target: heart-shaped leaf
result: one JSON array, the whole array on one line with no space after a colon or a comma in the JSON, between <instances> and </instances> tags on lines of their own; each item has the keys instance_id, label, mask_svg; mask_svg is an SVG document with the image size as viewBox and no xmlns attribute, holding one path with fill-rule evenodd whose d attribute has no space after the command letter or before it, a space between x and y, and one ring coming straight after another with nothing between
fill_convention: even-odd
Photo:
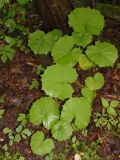
<instances>
[{"instance_id":1,"label":"heart-shaped leaf","mask_svg":"<svg viewBox=\"0 0 120 160\"><path fill-rule=\"evenodd\" d=\"M87 98L80 97L82 98L72 98L66 102L63 106L63 109L61 115L61 120L65 121L66 122L72 122L75 118L75 125L79 128L77 129L82 129L83 127L83 129L87 127L89 122L90 122L91 112L91 106L86 99Z\"/></svg>"},{"instance_id":2,"label":"heart-shaped leaf","mask_svg":"<svg viewBox=\"0 0 120 160\"><path fill-rule=\"evenodd\" d=\"M52 139L45 139L44 141L44 134L42 132L38 131L32 135L30 143L31 148L33 152L34 153L38 155L44 155L50 153L54 147L54 143Z\"/></svg>"},{"instance_id":3,"label":"heart-shaped leaf","mask_svg":"<svg viewBox=\"0 0 120 160\"><path fill-rule=\"evenodd\" d=\"M37 30L34 32L29 34L29 38L28 43L29 47L33 50L34 54L46 54L51 51L52 48L55 42L59 37L60 39L61 33L61 31L60 31L56 29L52 31L47 33L46 35L43 31L39 30Z\"/></svg>"},{"instance_id":4,"label":"heart-shaped leaf","mask_svg":"<svg viewBox=\"0 0 120 160\"><path fill-rule=\"evenodd\" d=\"M85 81L86 86L90 89L93 90L97 90L102 88L104 84L104 78L102 74L101 73L97 73L93 76L95 77L87 77Z\"/></svg>"},{"instance_id":5,"label":"heart-shaped leaf","mask_svg":"<svg viewBox=\"0 0 120 160\"><path fill-rule=\"evenodd\" d=\"M62 141L67 139L72 135L72 131L73 131L71 126L70 123L69 123L62 121L58 121L53 127L51 131L52 132L52 136L59 141Z\"/></svg>"},{"instance_id":6,"label":"heart-shaped leaf","mask_svg":"<svg viewBox=\"0 0 120 160\"><path fill-rule=\"evenodd\" d=\"M81 35L85 33L89 33L93 35L99 35L103 29L104 25L105 21L104 23L104 18L100 13L98 10L87 8L76 8L69 14L68 18L69 18L68 24L69 22L70 27L72 27L73 28L75 32L79 32Z\"/></svg>"},{"instance_id":7,"label":"heart-shaped leaf","mask_svg":"<svg viewBox=\"0 0 120 160\"><path fill-rule=\"evenodd\" d=\"M117 50L114 45L111 44L106 42L99 42L99 41L95 43L95 47L94 45L88 46L86 53L89 59L93 62L100 67L104 67L113 66L116 60L117 60L118 54Z\"/></svg>"},{"instance_id":8,"label":"heart-shaped leaf","mask_svg":"<svg viewBox=\"0 0 120 160\"><path fill-rule=\"evenodd\" d=\"M49 97L43 97L39 99L34 102L30 110L30 115L29 113L30 119L30 120L34 125L38 125L42 123L43 123L44 127L48 129L50 129L56 122L59 118L59 111L57 103L51 98Z\"/></svg>"},{"instance_id":9,"label":"heart-shaped leaf","mask_svg":"<svg viewBox=\"0 0 120 160\"><path fill-rule=\"evenodd\" d=\"M72 83L77 79L77 75L76 70L72 68L67 66L57 65L53 65L48 67L47 68L42 76L42 88L46 93L48 95L52 97L55 97L60 99L63 100L67 98L68 98L72 97L73 89L71 85L69 84Z\"/></svg>"}]
</instances>

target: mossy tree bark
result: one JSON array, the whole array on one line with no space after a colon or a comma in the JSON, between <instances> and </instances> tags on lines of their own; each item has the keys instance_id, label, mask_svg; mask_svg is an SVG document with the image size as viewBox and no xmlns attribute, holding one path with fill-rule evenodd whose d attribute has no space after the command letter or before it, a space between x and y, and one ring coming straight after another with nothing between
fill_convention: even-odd
<instances>
[{"instance_id":1,"label":"mossy tree bark","mask_svg":"<svg viewBox=\"0 0 120 160\"><path fill-rule=\"evenodd\" d=\"M34 0L34 3L38 13L40 14L42 21L42 25L44 29L44 30L48 31L53 29L56 28L60 29L64 32L67 33L68 31L67 20L67 16L69 13L71 8L70 1L71 0Z\"/></svg>"}]
</instances>

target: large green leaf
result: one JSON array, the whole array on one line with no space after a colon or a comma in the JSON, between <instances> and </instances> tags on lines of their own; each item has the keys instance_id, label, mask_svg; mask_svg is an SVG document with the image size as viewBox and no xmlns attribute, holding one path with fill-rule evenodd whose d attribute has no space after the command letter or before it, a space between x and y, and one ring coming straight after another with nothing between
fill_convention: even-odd
<instances>
[{"instance_id":1,"label":"large green leaf","mask_svg":"<svg viewBox=\"0 0 120 160\"><path fill-rule=\"evenodd\" d=\"M73 37L75 41L77 46L81 46L84 47L89 44L92 40L92 35L91 34L86 32L86 33L81 34L79 33L73 32L72 34L72 38Z\"/></svg>"},{"instance_id":2,"label":"large green leaf","mask_svg":"<svg viewBox=\"0 0 120 160\"><path fill-rule=\"evenodd\" d=\"M70 13L68 17L69 17L69 22L68 22L70 26L71 27L73 28L75 32L79 32L81 35L85 33L89 33L93 35L99 35L103 29L104 25L104 18L100 13L98 10L87 8L77 8L75 9Z\"/></svg>"},{"instance_id":3,"label":"large green leaf","mask_svg":"<svg viewBox=\"0 0 120 160\"><path fill-rule=\"evenodd\" d=\"M87 77L85 81L86 86L90 89L93 90L97 90L102 88L104 84L104 78L102 74L98 72L98 73L95 74L94 77Z\"/></svg>"},{"instance_id":4,"label":"large green leaf","mask_svg":"<svg viewBox=\"0 0 120 160\"><path fill-rule=\"evenodd\" d=\"M79 63L79 61L81 54L81 50L79 48L75 48L73 49L68 53L70 54L67 54L59 59L59 60L55 62L62 65L70 66L74 66L78 61Z\"/></svg>"},{"instance_id":5,"label":"large green leaf","mask_svg":"<svg viewBox=\"0 0 120 160\"><path fill-rule=\"evenodd\" d=\"M76 70L70 67L66 66L59 65L57 64L58 65L54 65L47 67L47 68L42 76L42 88L45 92L48 95L52 97L55 97L60 99L63 100L67 98L68 98L72 97L73 89L71 85L69 84L72 83L77 79L77 75Z\"/></svg>"},{"instance_id":6,"label":"large green leaf","mask_svg":"<svg viewBox=\"0 0 120 160\"><path fill-rule=\"evenodd\" d=\"M79 129L86 128L88 125L90 121L91 113L91 106L87 100L87 99L82 97L80 98L72 98L66 102L63 106L63 109L61 115L61 119L66 122L72 122L75 118L75 124Z\"/></svg>"},{"instance_id":7,"label":"large green leaf","mask_svg":"<svg viewBox=\"0 0 120 160\"><path fill-rule=\"evenodd\" d=\"M70 123L69 123L62 121L58 121L53 127L51 131L52 132L52 136L56 139L60 141L68 139L72 134L72 130L73 131L71 126Z\"/></svg>"},{"instance_id":8,"label":"large green leaf","mask_svg":"<svg viewBox=\"0 0 120 160\"><path fill-rule=\"evenodd\" d=\"M43 132L38 131L32 135L30 143L31 148L33 152L34 153L38 155L44 155L50 153L54 147L54 143L52 139L45 139L44 141L44 136Z\"/></svg>"},{"instance_id":9,"label":"large green leaf","mask_svg":"<svg viewBox=\"0 0 120 160\"><path fill-rule=\"evenodd\" d=\"M55 62L64 65L62 64L66 65L70 65L71 66L78 62L79 57L81 53L80 49L78 48L74 48L73 50L73 48L75 44L75 40L70 36L66 36L65 34L65 36L60 38L54 45L52 49L52 55L53 57Z\"/></svg>"},{"instance_id":10,"label":"large green leaf","mask_svg":"<svg viewBox=\"0 0 120 160\"><path fill-rule=\"evenodd\" d=\"M69 54L70 50L72 49L75 44L75 43L74 39L70 36L65 35L65 36L60 38L54 45L51 52L52 52L52 55L55 61L59 60L59 59L67 54Z\"/></svg>"},{"instance_id":11,"label":"large green leaf","mask_svg":"<svg viewBox=\"0 0 120 160\"><path fill-rule=\"evenodd\" d=\"M114 45L111 44L106 42L101 42L97 41L95 44L95 47L94 45L90 46L88 46L86 53L89 59L93 62L100 67L102 67L113 66L118 56L118 54L117 50Z\"/></svg>"},{"instance_id":12,"label":"large green leaf","mask_svg":"<svg viewBox=\"0 0 120 160\"><path fill-rule=\"evenodd\" d=\"M62 32L56 29L46 34L42 31L41 30L37 30L34 32L29 34L29 38L28 43L29 47L33 50L34 54L46 54L51 51L52 48L55 42L59 37L60 39L61 33Z\"/></svg>"},{"instance_id":13,"label":"large green leaf","mask_svg":"<svg viewBox=\"0 0 120 160\"><path fill-rule=\"evenodd\" d=\"M44 127L48 129L50 129L56 122L59 118L59 111L58 106L54 100L52 98L48 97L43 97L39 99L34 102L30 110L30 115L29 113L30 120L34 125L38 125L42 123L43 123Z\"/></svg>"}]
</instances>

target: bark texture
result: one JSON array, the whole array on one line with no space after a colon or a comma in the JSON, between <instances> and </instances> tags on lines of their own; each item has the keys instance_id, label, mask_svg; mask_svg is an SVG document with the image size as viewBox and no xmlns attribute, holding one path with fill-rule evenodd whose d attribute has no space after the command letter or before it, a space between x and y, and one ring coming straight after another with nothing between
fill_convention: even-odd
<instances>
[{"instance_id":1,"label":"bark texture","mask_svg":"<svg viewBox=\"0 0 120 160\"><path fill-rule=\"evenodd\" d=\"M42 21L42 25L44 28L44 30L48 31L53 29L56 28L60 29L64 32L67 33L68 31L67 20L67 16L69 13L71 8L70 1L71 0L34 0L34 3L38 13L40 14Z\"/></svg>"}]
</instances>

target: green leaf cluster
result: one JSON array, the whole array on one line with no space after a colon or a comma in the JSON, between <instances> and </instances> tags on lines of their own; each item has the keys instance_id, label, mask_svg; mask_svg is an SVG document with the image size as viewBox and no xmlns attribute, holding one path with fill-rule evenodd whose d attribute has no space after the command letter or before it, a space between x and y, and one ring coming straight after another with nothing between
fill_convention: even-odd
<instances>
[{"instance_id":1,"label":"green leaf cluster","mask_svg":"<svg viewBox=\"0 0 120 160\"><path fill-rule=\"evenodd\" d=\"M28 119L26 115L22 113L20 113L18 117L17 121L20 122L20 125L17 126L15 130L15 132L14 132L9 128L7 128L7 127L3 129L3 133L8 135L9 141L9 146L12 146L14 143L15 142L19 143L22 139L22 138L25 139L30 136L31 136L31 132L27 127L26 129L27 122L28 124Z\"/></svg>"},{"instance_id":2,"label":"green leaf cluster","mask_svg":"<svg viewBox=\"0 0 120 160\"><path fill-rule=\"evenodd\" d=\"M94 35L98 36L102 31L105 25L104 18L101 14L100 12L95 9L92 9L88 7L89 8L75 8L68 16L68 23L71 28L72 26L74 33L73 31L71 35L64 35L61 37L62 33L58 30L54 30L45 34L43 31L37 30L34 32L29 34L29 37L28 44L35 54L46 54L51 51L51 54L55 63L63 65L72 66L79 62L80 67L84 70L90 69L90 68L95 66L96 65L100 67L106 67L113 66L118 57L118 52L114 45L111 44L106 42L101 42L97 41L94 45L89 45L87 48L87 45L91 43ZM82 49L79 48L82 47Z\"/></svg>"},{"instance_id":3,"label":"green leaf cluster","mask_svg":"<svg viewBox=\"0 0 120 160\"><path fill-rule=\"evenodd\" d=\"M9 3L11 0L0 0L0 9L3 8L4 5ZM17 1L20 5L24 5L28 3L28 2L32 0L17 0Z\"/></svg>"},{"instance_id":4,"label":"green leaf cluster","mask_svg":"<svg viewBox=\"0 0 120 160\"><path fill-rule=\"evenodd\" d=\"M15 56L15 52L13 48L12 49L10 45L5 45L7 46L0 46L0 57L3 63L5 63L9 58L9 60L13 60L14 56Z\"/></svg>"},{"instance_id":5,"label":"green leaf cluster","mask_svg":"<svg viewBox=\"0 0 120 160\"><path fill-rule=\"evenodd\" d=\"M107 99L103 98L101 98L102 106L106 109L107 113L113 116L116 116L117 114L115 110L116 107L118 106L119 102L115 100L112 100L109 104L109 101Z\"/></svg>"},{"instance_id":6,"label":"green leaf cluster","mask_svg":"<svg viewBox=\"0 0 120 160\"><path fill-rule=\"evenodd\" d=\"M92 77L87 77L85 81L86 86L80 90L83 97L77 98L76 97L72 98L72 94L70 97L66 97L66 92L64 95L64 91L66 91L65 84L67 82L72 82L68 80L70 80L75 78L77 74L73 68L67 66L57 65L52 65L46 69L44 74L42 76L42 82L44 87L46 84L46 91L50 89L50 91L46 93L51 97L43 97L35 101L32 106L29 112L29 117L30 123L31 121L33 125L38 125L43 124L44 127L50 130L51 130L52 137L60 141L68 139L72 134L73 130L72 124L74 124L77 128L78 129L85 129L88 125L90 121L91 116L92 104L94 99L96 95L94 90L100 89L104 84L104 79L101 73L97 73ZM58 105L52 97L59 98L63 100L67 98L69 98L62 107L61 114L59 111L59 107ZM32 146L32 148L33 152L39 155L44 154L45 154L43 150L44 149L39 149L39 154L36 147L36 152ZM56 95L52 93L56 93L60 96L54 96ZM57 73L60 73L59 70L62 70L60 75ZM54 76L53 78L51 75L52 73ZM61 74L62 74L65 75L61 77ZM62 88L62 86L64 82L64 86ZM56 85L54 89L54 84ZM63 89L61 92L61 88ZM50 83L50 88L49 86Z\"/></svg>"},{"instance_id":7,"label":"green leaf cluster","mask_svg":"<svg viewBox=\"0 0 120 160\"><path fill-rule=\"evenodd\" d=\"M102 32L104 25L104 18L98 10L87 8L75 8L68 16L69 20L68 22L69 26L73 28L73 32L69 35L64 35L58 30L54 30L50 32L46 33L40 30L36 30L35 32L29 34L28 44L32 51L36 54L47 54L50 52L54 62L53 66L48 66L41 75L40 70L37 75L40 75L42 84L42 89L48 97L42 97L34 102L29 112L29 118L30 122L34 125L38 125L42 124L46 128L51 131L52 137L60 141L68 139L72 134L75 127L78 130L86 129L90 122L91 115L92 109L92 104L96 95L96 90L101 89L104 85L104 78L102 74L98 72L93 75L95 76L90 76L85 79L85 86L81 90L81 97L73 97L72 95L74 92L72 85L77 79L78 77L76 70L73 68L78 62L83 71L95 66L106 67L113 66L118 56L117 50L114 45L106 42L101 42L97 41L94 45L90 45L94 36L98 36ZM43 155L51 152L54 147L53 139L44 139L44 134L39 131L32 135L31 142L31 148L33 152L38 155ZM59 110L58 100L64 101L64 103Z\"/></svg>"},{"instance_id":8,"label":"green leaf cluster","mask_svg":"<svg viewBox=\"0 0 120 160\"><path fill-rule=\"evenodd\" d=\"M0 154L0 159L5 160L25 160L25 156L24 158L19 152L11 153L9 152L7 144L6 143L3 147L4 153Z\"/></svg>"},{"instance_id":9,"label":"green leaf cluster","mask_svg":"<svg viewBox=\"0 0 120 160\"><path fill-rule=\"evenodd\" d=\"M0 0L0 9L6 4L7 4L11 1L9 0Z\"/></svg>"},{"instance_id":10,"label":"green leaf cluster","mask_svg":"<svg viewBox=\"0 0 120 160\"><path fill-rule=\"evenodd\" d=\"M94 120L96 127L106 127L107 130L118 136L119 136L120 132L119 127L120 129L119 123L120 125L119 121L120 123L120 119L118 116L117 118L117 113L115 109L119 104L119 102L115 100L110 101L104 98L101 98L101 102L102 106L103 106L102 111L101 113L98 112L94 113Z\"/></svg>"}]
</instances>

